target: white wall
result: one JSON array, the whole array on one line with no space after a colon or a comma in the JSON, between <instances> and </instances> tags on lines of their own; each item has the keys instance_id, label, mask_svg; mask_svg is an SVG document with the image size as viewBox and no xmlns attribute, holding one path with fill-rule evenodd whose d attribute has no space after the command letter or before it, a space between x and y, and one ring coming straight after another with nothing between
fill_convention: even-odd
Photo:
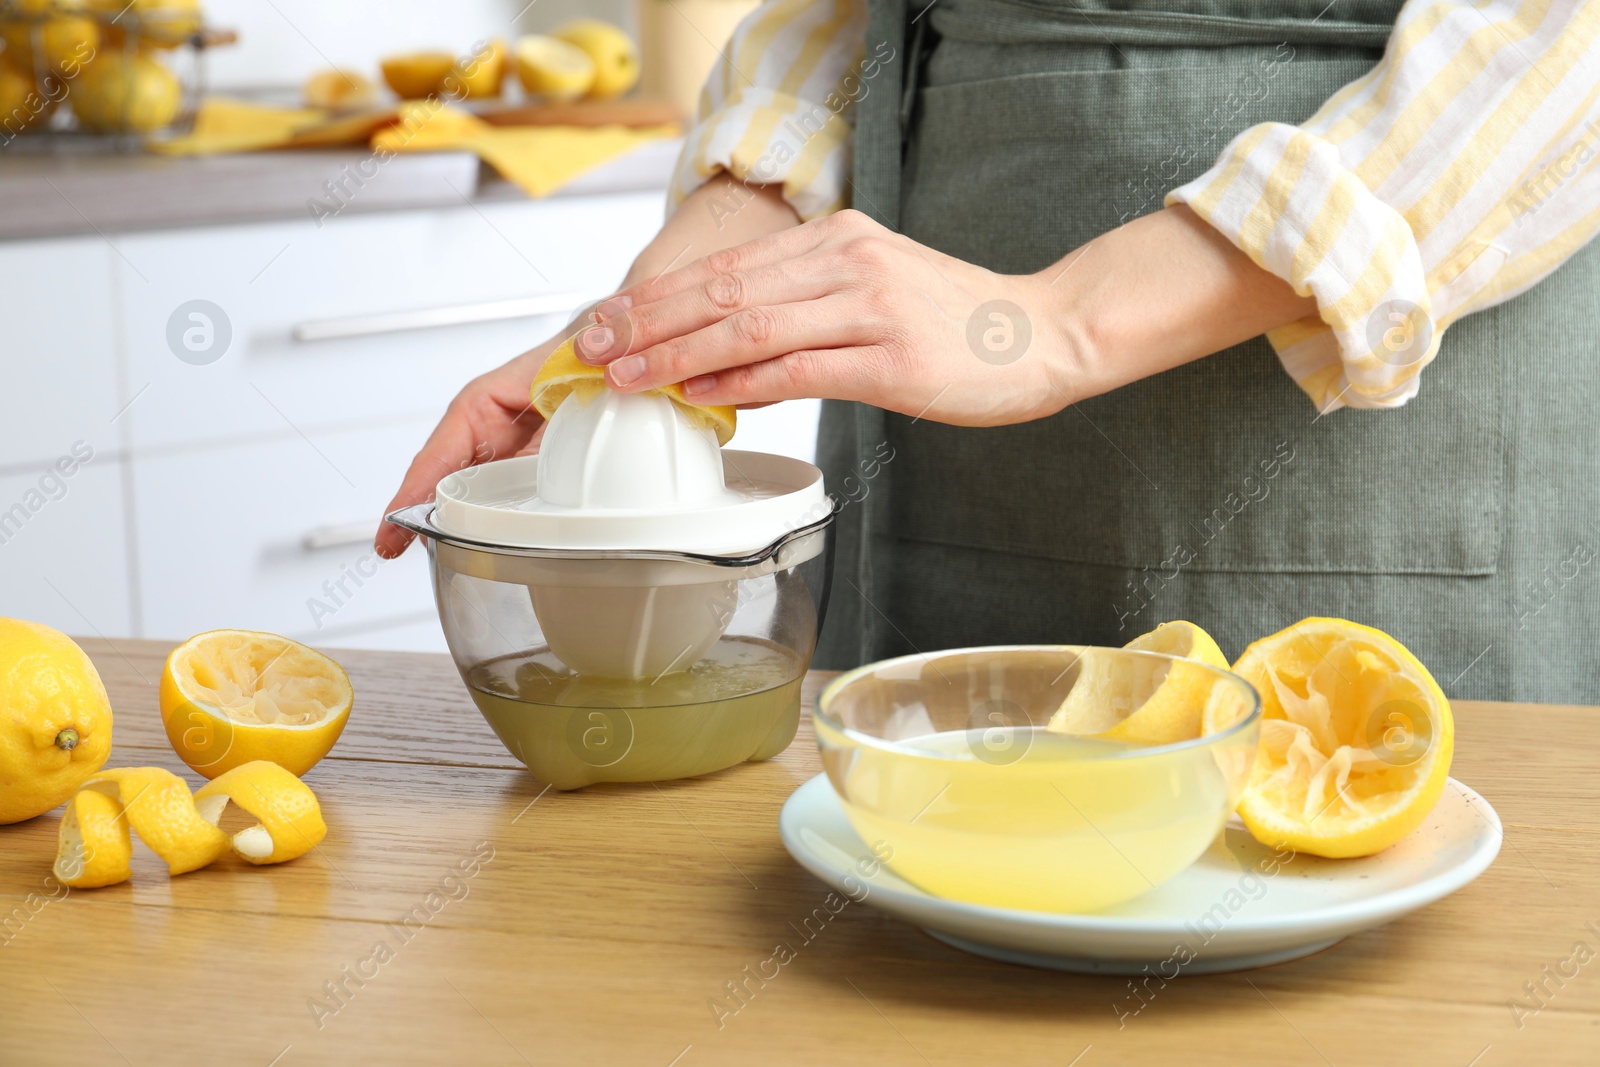
<instances>
[{"instance_id":1,"label":"white wall","mask_svg":"<svg viewBox=\"0 0 1600 1067\"><path fill-rule=\"evenodd\" d=\"M214 89L235 90L297 86L307 75L331 65L348 66L377 78L377 62L381 56L410 50L439 49L465 52L475 41L544 31L575 17L599 17L635 29L632 0L429 0L219 0L203 0L209 24L239 31L240 43L210 53L209 83Z\"/></svg>"}]
</instances>

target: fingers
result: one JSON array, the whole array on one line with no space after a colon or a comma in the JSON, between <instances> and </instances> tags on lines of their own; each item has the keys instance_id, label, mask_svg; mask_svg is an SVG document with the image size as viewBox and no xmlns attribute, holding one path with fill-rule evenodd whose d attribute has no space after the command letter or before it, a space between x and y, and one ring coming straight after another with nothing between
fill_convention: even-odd
<instances>
[{"instance_id":1,"label":"fingers","mask_svg":"<svg viewBox=\"0 0 1600 1067\"><path fill-rule=\"evenodd\" d=\"M385 515L399 508L432 500L438 482L451 473L495 459L517 454L533 437L542 422L531 410L521 414L507 410L481 412L476 406L482 404L497 406L493 399L477 400L466 392L451 407L409 466L396 493L384 510ZM390 560L400 555L415 537L412 533L385 521L381 523L373 546L380 557Z\"/></svg>"},{"instance_id":2,"label":"fingers","mask_svg":"<svg viewBox=\"0 0 1600 1067\"><path fill-rule=\"evenodd\" d=\"M834 293L815 300L769 306L752 306L699 329L615 360L607 368L608 383L618 392L634 392L684 381L747 364L770 360L799 350L840 348L860 344L871 325L856 298Z\"/></svg>"},{"instance_id":3,"label":"fingers","mask_svg":"<svg viewBox=\"0 0 1600 1067\"><path fill-rule=\"evenodd\" d=\"M576 351L582 360L598 366L704 328L748 309L815 300L837 290L847 277L848 267L839 256L809 254L783 264L718 275L704 283L669 295L657 301L610 314L602 313L599 325L581 332Z\"/></svg>"},{"instance_id":4,"label":"fingers","mask_svg":"<svg viewBox=\"0 0 1600 1067\"><path fill-rule=\"evenodd\" d=\"M836 228L829 217L802 224L756 240L715 252L678 269L666 272L654 279L636 284L617 294L637 306L654 302L681 291L702 284L719 275L751 270L796 258L814 250L831 237Z\"/></svg>"},{"instance_id":5,"label":"fingers","mask_svg":"<svg viewBox=\"0 0 1600 1067\"><path fill-rule=\"evenodd\" d=\"M892 358L888 349L878 345L792 351L776 358L690 379L684 383L685 392L696 404L756 407L787 400L813 398L868 401L886 407L885 383Z\"/></svg>"}]
</instances>

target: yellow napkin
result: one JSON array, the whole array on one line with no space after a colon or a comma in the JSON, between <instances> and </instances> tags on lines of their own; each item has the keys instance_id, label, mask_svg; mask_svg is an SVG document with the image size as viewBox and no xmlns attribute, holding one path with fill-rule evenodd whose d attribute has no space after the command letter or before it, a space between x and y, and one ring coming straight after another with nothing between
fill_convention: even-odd
<instances>
[{"instance_id":1,"label":"yellow napkin","mask_svg":"<svg viewBox=\"0 0 1600 1067\"><path fill-rule=\"evenodd\" d=\"M410 102L401 105L397 122L372 137L372 148L400 152L454 150L469 150L533 198L546 196L585 172L651 140L675 136L680 128L673 124L637 129L620 126L578 127L554 126L493 126L464 111L427 102Z\"/></svg>"},{"instance_id":2,"label":"yellow napkin","mask_svg":"<svg viewBox=\"0 0 1600 1067\"><path fill-rule=\"evenodd\" d=\"M202 101L191 133L170 140L150 142L149 147L154 151L175 155L202 155L247 151L276 147L287 143L300 131L323 124L327 121L327 113L320 110L272 107L223 98L209 98Z\"/></svg>"}]
</instances>

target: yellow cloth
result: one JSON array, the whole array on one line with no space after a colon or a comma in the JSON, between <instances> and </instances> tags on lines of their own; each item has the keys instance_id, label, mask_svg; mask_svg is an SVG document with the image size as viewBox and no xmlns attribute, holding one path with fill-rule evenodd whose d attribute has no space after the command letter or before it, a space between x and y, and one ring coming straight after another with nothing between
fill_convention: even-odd
<instances>
[{"instance_id":1,"label":"yellow cloth","mask_svg":"<svg viewBox=\"0 0 1600 1067\"><path fill-rule=\"evenodd\" d=\"M549 126L493 126L462 110L423 101L401 104L398 121L372 137L372 148L401 152L452 150L470 150L502 176L536 199L550 194L578 176L649 141L674 136L680 131L673 124L639 129L617 126L583 127Z\"/></svg>"},{"instance_id":2,"label":"yellow cloth","mask_svg":"<svg viewBox=\"0 0 1600 1067\"><path fill-rule=\"evenodd\" d=\"M151 142L149 146L154 151L175 155L202 155L247 151L278 147L288 144L297 133L326 123L329 115L321 110L272 107L223 98L208 98L202 102L191 133L171 140Z\"/></svg>"}]
</instances>

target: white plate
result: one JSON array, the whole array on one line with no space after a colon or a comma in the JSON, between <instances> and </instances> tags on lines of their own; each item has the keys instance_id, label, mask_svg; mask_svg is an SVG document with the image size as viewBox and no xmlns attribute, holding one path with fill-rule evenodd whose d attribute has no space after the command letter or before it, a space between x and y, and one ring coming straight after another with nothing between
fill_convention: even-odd
<instances>
[{"instance_id":1,"label":"white plate","mask_svg":"<svg viewBox=\"0 0 1600 1067\"><path fill-rule=\"evenodd\" d=\"M1239 970L1287 961L1327 948L1349 935L1384 924L1451 893L1477 877L1497 856L1503 834L1498 816L1485 799L1451 778L1436 809L1416 832L1378 855L1359 859L1331 860L1272 850L1254 841L1235 818L1202 857L1168 882L1129 902L1091 914L1057 914L988 907L933 897L874 862L873 854L854 831L825 775L819 775L797 789L781 809L780 828L785 847L805 868L838 890L926 930L931 936L962 950L1008 962L1083 973L1174 975Z\"/></svg>"}]
</instances>

